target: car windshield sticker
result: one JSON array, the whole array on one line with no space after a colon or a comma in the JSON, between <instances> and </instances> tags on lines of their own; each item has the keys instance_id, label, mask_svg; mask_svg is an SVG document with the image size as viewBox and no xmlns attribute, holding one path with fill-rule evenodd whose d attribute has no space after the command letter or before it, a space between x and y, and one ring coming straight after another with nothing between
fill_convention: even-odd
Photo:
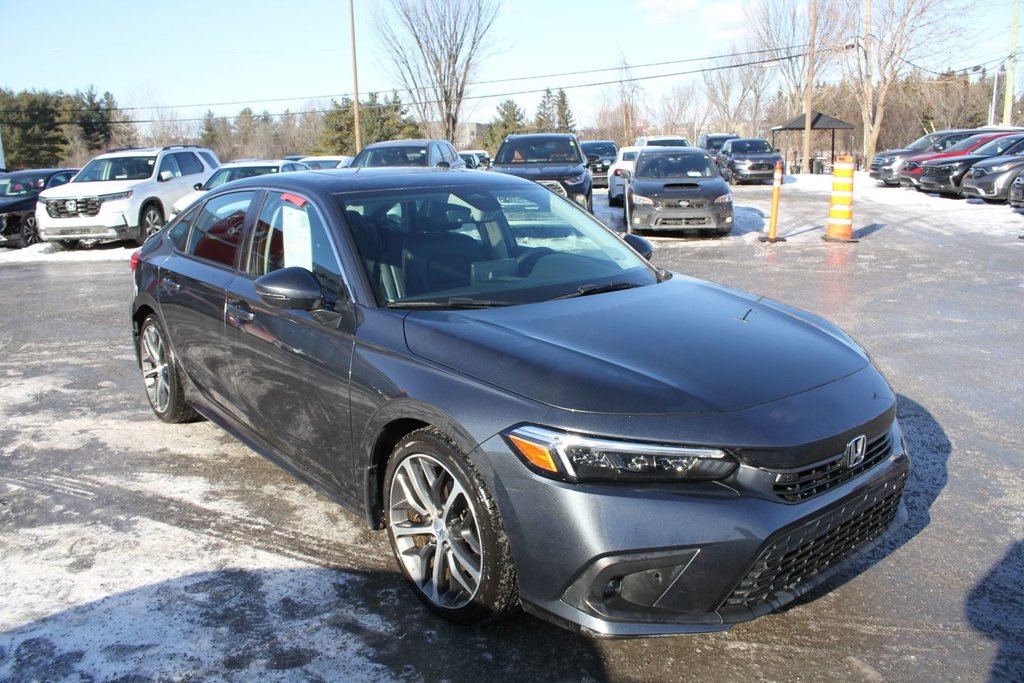
<instances>
[{"instance_id":1,"label":"car windshield sticker","mask_svg":"<svg viewBox=\"0 0 1024 683\"><path fill-rule=\"evenodd\" d=\"M312 252L309 221L305 210L295 208L286 204L281 206L282 214L282 224L284 235L285 267L297 266L312 271Z\"/></svg>"}]
</instances>

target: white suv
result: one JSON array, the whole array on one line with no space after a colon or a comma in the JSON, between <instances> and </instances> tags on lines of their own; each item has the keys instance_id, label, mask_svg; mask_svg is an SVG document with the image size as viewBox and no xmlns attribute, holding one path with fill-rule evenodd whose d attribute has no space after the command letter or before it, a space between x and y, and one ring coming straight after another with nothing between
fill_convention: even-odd
<instances>
[{"instance_id":1,"label":"white suv","mask_svg":"<svg viewBox=\"0 0 1024 683\"><path fill-rule=\"evenodd\" d=\"M81 240L101 240L134 239L140 245L160 228L175 201L191 191L195 184L204 182L220 164L215 154L207 149L192 145L176 145L167 147L116 150L93 158L68 184L41 192L35 209L40 239L74 247Z\"/></svg>"}]
</instances>

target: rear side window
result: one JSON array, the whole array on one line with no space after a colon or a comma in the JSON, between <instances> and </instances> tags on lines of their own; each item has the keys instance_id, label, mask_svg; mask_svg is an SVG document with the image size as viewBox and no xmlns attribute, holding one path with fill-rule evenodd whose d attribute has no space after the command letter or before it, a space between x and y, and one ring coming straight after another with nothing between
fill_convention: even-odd
<instances>
[{"instance_id":1,"label":"rear side window","mask_svg":"<svg viewBox=\"0 0 1024 683\"><path fill-rule=\"evenodd\" d=\"M174 154L182 174L185 175L198 174L203 172L202 164L194 154L190 152L183 152Z\"/></svg>"},{"instance_id":2,"label":"rear side window","mask_svg":"<svg viewBox=\"0 0 1024 683\"><path fill-rule=\"evenodd\" d=\"M256 192L247 191L220 195L206 202L193 223L185 251L192 256L230 267L234 266L244 230L245 218Z\"/></svg>"},{"instance_id":3,"label":"rear side window","mask_svg":"<svg viewBox=\"0 0 1024 683\"><path fill-rule=\"evenodd\" d=\"M214 169L219 168L220 164L216 157L211 153L207 151L200 151L199 154L205 162L206 162L210 169Z\"/></svg>"},{"instance_id":4,"label":"rear side window","mask_svg":"<svg viewBox=\"0 0 1024 683\"><path fill-rule=\"evenodd\" d=\"M168 230L168 236L170 240L179 251L185 251L190 227L199 213L200 207L197 205L181 217L181 219L172 227Z\"/></svg>"}]
</instances>

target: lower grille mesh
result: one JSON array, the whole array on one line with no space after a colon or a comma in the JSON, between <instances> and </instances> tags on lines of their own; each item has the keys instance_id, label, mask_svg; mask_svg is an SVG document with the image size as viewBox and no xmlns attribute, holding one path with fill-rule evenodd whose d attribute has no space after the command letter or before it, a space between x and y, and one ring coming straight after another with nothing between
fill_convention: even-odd
<instances>
[{"instance_id":1,"label":"lower grille mesh","mask_svg":"<svg viewBox=\"0 0 1024 683\"><path fill-rule=\"evenodd\" d=\"M853 555L859 549L876 538L888 527L895 517L907 476L905 471L897 478L891 479L883 485L769 542L748 573L721 606L720 611L726 616L730 611L756 609L771 602Z\"/></svg>"}]
</instances>

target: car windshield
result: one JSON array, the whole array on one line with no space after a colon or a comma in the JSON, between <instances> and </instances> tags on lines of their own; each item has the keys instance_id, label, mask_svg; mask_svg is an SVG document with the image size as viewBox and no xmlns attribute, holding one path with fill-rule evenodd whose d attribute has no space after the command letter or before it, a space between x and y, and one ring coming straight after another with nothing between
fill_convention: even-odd
<instances>
[{"instance_id":1,"label":"car windshield","mask_svg":"<svg viewBox=\"0 0 1024 683\"><path fill-rule=\"evenodd\" d=\"M670 146L685 147L690 146L689 141L684 138L674 137L676 138L650 138L646 141L648 146Z\"/></svg>"},{"instance_id":2,"label":"car windshield","mask_svg":"<svg viewBox=\"0 0 1024 683\"><path fill-rule=\"evenodd\" d=\"M407 189L362 194L350 193L335 195L351 231L379 303L393 308L478 307L521 304L586 293L598 288L619 289L656 283L656 271L615 234L583 210L539 185L487 185L418 191Z\"/></svg>"},{"instance_id":3,"label":"car windshield","mask_svg":"<svg viewBox=\"0 0 1024 683\"><path fill-rule=\"evenodd\" d=\"M924 150L929 148L941 139L942 135L937 133L933 133L924 135L908 145L905 149L912 151L917 151Z\"/></svg>"},{"instance_id":4,"label":"car windshield","mask_svg":"<svg viewBox=\"0 0 1024 683\"><path fill-rule=\"evenodd\" d=\"M1000 155L1006 153L1024 139L1023 135L1011 135L1000 137L992 140L978 147L974 152L980 155Z\"/></svg>"},{"instance_id":5,"label":"car windshield","mask_svg":"<svg viewBox=\"0 0 1024 683\"><path fill-rule=\"evenodd\" d=\"M617 149L613 143L607 142L581 142L580 144L585 154L612 157L616 155Z\"/></svg>"},{"instance_id":6,"label":"car windshield","mask_svg":"<svg viewBox=\"0 0 1024 683\"><path fill-rule=\"evenodd\" d=\"M719 151L727 140L735 138L708 138L706 141L706 148L712 151Z\"/></svg>"},{"instance_id":7,"label":"car windshield","mask_svg":"<svg viewBox=\"0 0 1024 683\"><path fill-rule=\"evenodd\" d=\"M427 166L428 152L426 145L415 145L413 146L384 146L364 149L357 155L352 164L353 167L383 167L406 166Z\"/></svg>"},{"instance_id":8,"label":"car windshield","mask_svg":"<svg viewBox=\"0 0 1024 683\"><path fill-rule=\"evenodd\" d=\"M636 178L710 178L716 175L708 156L689 153L645 153L640 156L636 164Z\"/></svg>"},{"instance_id":9,"label":"car windshield","mask_svg":"<svg viewBox=\"0 0 1024 683\"><path fill-rule=\"evenodd\" d=\"M247 166L245 167L222 167L213 174L204 186L203 190L211 190L228 182L236 180L279 172L278 166Z\"/></svg>"},{"instance_id":10,"label":"car windshield","mask_svg":"<svg viewBox=\"0 0 1024 683\"><path fill-rule=\"evenodd\" d=\"M301 162L313 169L330 169L339 167L341 160L319 160L309 159Z\"/></svg>"},{"instance_id":11,"label":"car windshield","mask_svg":"<svg viewBox=\"0 0 1024 683\"><path fill-rule=\"evenodd\" d=\"M48 175L45 174L30 173L16 173L6 176L0 177L0 197L17 197L36 196L45 186Z\"/></svg>"},{"instance_id":12,"label":"car windshield","mask_svg":"<svg viewBox=\"0 0 1024 683\"><path fill-rule=\"evenodd\" d=\"M578 164L583 162L583 158L574 140L562 137L554 138L513 139L503 142L497 153L495 164L539 163Z\"/></svg>"},{"instance_id":13,"label":"car windshield","mask_svg":"<svg viewBox=\"0 0 1024 683\"><path fill-rule=\"evenodd\" d=\"M764 140L734 140L731 145L731 149L733 153L738 153L745 154L754 153L758 154L765 153L772 153L775 151L768 142Z\"/></svg>"},{"instance_id":14,"label":"car windshield","mask_svg":"<svg viewBox=\"0 0 1024 683\"><path fill-rule=\"evenodd\" d=\"M99 158L91 160L78 174L72 181L77 183L134 180L142 180L150 178L153 174L156 160L156 156L127 156L123 157Z\"/></svg>"}]
</instances>

